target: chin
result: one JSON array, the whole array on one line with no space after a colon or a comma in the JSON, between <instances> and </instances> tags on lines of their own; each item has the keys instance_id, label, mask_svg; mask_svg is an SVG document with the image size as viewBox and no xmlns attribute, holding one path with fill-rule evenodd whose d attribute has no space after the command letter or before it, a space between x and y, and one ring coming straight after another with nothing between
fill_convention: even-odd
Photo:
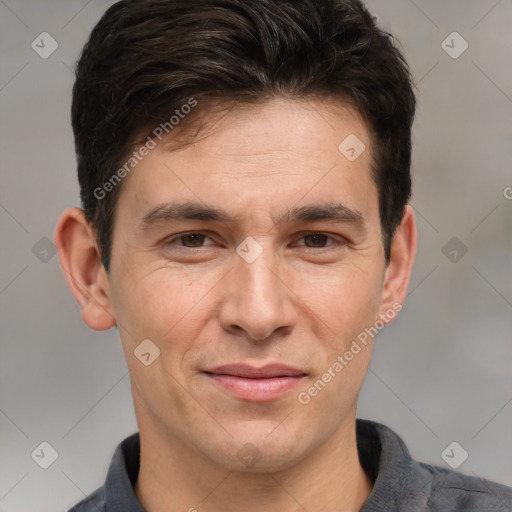
<instances>
[{"instance_id":1,"label":"chin","mask_svg":"<svg viewBox=\"0 0 512 512\"><path fill-rule=\"evenodd\" d=\"M257 473L275 472L289 469L297 465L298 462L307 455L308 450L298 445L293 435L286 436L287 440L283 439L275 439L271 442L266 433L254 437L252 440L245 435L243 440L235 442L231 438L229 446L225 446L224 455L219 458L219 452L215 453L216 463L221 466L230 471Z\"/></svg>"}]
</instances>

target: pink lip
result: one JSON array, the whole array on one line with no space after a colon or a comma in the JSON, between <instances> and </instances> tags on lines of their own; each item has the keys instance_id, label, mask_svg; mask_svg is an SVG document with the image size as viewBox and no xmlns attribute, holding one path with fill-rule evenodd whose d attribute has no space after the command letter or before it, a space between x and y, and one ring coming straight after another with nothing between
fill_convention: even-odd
<instances>
[{"instance_id":1,"label":"pink lip","mask_svg":"<svg viewBox=\"0 0 512 512\"><path fill-rule=\"evenodd\" d=\"M217 367L207 371L205 373L224 389L234 395L238 398L246 400L260 402L274 400L280 397L299 383L306 374L302 371L285 365L277 364L270 364L259 368L244 364L237 365L226 365Z\"/></svg>"}]
</instances>

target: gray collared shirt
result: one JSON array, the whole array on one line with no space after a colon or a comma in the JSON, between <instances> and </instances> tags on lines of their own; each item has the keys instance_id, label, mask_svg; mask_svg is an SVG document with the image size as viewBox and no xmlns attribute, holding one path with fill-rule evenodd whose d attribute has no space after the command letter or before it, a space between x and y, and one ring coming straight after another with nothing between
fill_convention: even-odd
<instances>
[{"instance_id":1,"label":"gray collared shirt","mask_svg":"<svg viewBox=\"0 0 512 512\"><path fill-rule=\"evenodd\" d=\"M378 423L357 419L357 443L361 465L374 483L372 491L360 512L512 512L512 488L445 468L425 464L412 459L407 448L401 438L390 429ZM105 484L67 512L145 512L134 492L134 486L138 475L140 460L140 435L136 433L122 441L116 449L109 468Z\"/></svg>"}]
</instances>

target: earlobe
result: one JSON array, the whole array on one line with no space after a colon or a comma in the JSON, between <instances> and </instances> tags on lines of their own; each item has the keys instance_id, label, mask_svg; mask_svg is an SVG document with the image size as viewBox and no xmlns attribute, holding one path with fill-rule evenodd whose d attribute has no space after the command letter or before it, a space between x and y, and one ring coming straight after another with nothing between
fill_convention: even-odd
<instances>
[{"instance_id":1,"label":"earlobe","mask_svg":"<svg viewBox=\"0 0 512 512\"><path fill-rule=\"evenodd\" d=\"M54 240L57 247L61 266L66 278L68 285L81 308L81 317L85 324L96 330L105 330L114 326L116 322L111 309L108 276L102 264L93 229L85 217L83 210L76 208L70 208L63 212L57 224L54 235Z\"/></svg>"},{"instance_id":2,"label":"earlobe","mask_svg":"<svg viewBox=\"0 0 512 512\"><path fill-rule=\"evenodd\" d=\"M380 312L381 317L388 317L387 313L393 310L399 310L405 299L415 257L417 245L417 232L414 211L408 204L405 208L401 223L397 228L392 239L390 261L386 269L385 273ZM394 318L394 313L390 318Z\"/></svg>"}]
</instances>

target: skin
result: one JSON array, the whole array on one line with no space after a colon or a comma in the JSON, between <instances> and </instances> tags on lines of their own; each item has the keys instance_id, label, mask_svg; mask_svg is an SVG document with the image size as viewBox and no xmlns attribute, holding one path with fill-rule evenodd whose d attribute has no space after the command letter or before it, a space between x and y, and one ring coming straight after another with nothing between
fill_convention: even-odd
<instances>
[{"instance_id":1,"label":"skin","mask_svg":"<svg viewBox=\"0 0 512 512\"><path fill-rule=\"evenodd\" d=\"M309 389L349 348L354 338L378 320L390 322L390 313L405 297L416 248L416 228L412 209L408 206L392 241L391 261L386 265L382 243L377 190L370 174L372 140L365 124L351 107L318 99L309 102L276 98L262 105L234 108L194 143L173 152L158 144L123 181L116 213L110 271L107 275L100 261L94 232L79 209L71 208L62 214L55 232L56 245L70 287L80 305L84 323L96 330L108 329L117 324L130 373L133 398L141 439L141 465L135 491L143 506L150 512L194 510L203 511L358 511L371 492L372 484L358 462L355 433L356 401L370 362L373 339L306 405L299 402L298 394ZM224 364L242 362L260 367L270 362L286 363L307 373L300 383L278 399L262 402L239 399L218 386L203 370ZM192 201L222 209L237 219L230 222L161 219L143 228L142 219L153 208L174 201ZM335 202L360 214L360 222L276 222L284 212L297 207ZM353 163L340 153L337 146L352 133L366 144L366 150ZM133 354L137 346L148 337L160 349L160 356L147 367ZM263 249L261 255L250 264L236 253L237 246L251 235ZM250 465L238 455L248 445L256 456ZM175 235L193 232L207 237L173 238Z\"/></svg>"}]
</instances>

